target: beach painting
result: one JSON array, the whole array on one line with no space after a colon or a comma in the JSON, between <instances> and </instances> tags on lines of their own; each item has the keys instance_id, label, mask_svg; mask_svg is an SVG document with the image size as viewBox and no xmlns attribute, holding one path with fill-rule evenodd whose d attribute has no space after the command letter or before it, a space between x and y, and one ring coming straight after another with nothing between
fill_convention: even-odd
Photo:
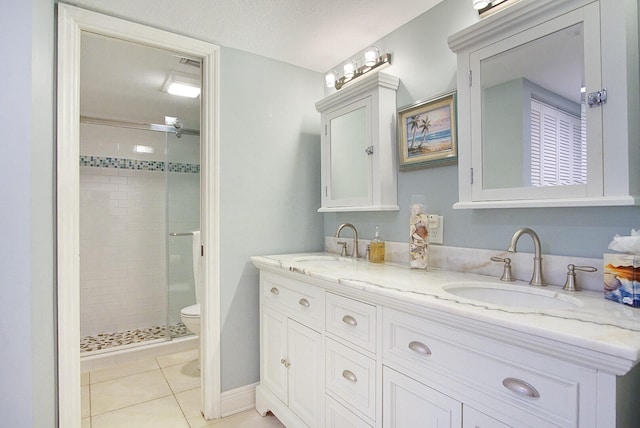
<instances>
[{"instance_id":1,"label":"beach painting","mask_svg":"<svg viewBox=\"0 0 640 428\"><path fill-rule=\"evenodd\" d=\"M409 169L447 163L454 163L457 159L455 91L438 97L423 101L401 108L398 112L398 144L400 169Z\"/></svg>"}]
</instances>

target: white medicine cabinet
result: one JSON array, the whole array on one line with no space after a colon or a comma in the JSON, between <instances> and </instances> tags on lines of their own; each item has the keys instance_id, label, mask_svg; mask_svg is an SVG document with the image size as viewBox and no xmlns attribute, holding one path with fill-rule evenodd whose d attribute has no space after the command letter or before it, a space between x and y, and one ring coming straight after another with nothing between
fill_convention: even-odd
<instances>
[{"instance_id":1,"label":"white medicine cabinet","mask_svg":"<svg viewBox=\"0 0 640 428\"><path fill-rule=\"evenodd\" d=\"M386 211L399 210L397 203L396 111L396 93L399 83L399 78L380 72L373 72L362 77L356 82L317 102L315 107L321 114L321 165L322 205L318 212L357 211Z\"/></svg>"},{"instance_id":2,"label":"white medicine cabinet","mask_svg":"<svg viewBox=\"0 0 640 428\"><path fill-rule=\"evenodd\" d=\"M635 205L640 203L640 150L637 143L640 132L637 118L640 87L638 71L638 3L615 0L523 0L451 36L448 45L457 55L458 73L459 201L453 208L489 208Z\"/></svg>"}]
</instances>

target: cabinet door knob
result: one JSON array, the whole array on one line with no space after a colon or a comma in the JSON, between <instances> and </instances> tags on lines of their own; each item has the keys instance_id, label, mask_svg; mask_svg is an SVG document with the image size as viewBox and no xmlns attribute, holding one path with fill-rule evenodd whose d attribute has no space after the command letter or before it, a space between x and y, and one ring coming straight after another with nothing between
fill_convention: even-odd
<instances>
[{"instance_id":1,"label":"cabinet door knob","mask_svg":"<svg viewBox=\"0 0 640 428\"><path fill-rule=\"evenodd\" d=\"M430 348L426 345L418 341L413 341L408 344L409 349L419 354L426 356L431 355L431 351Z\"/></svg>"},{"instance_id":2,"label":"cabinet door knob","mask_svg":"<svg viewBox=\"0 0 640 428\"><path fill-rule=\"evenodd\" d=\"M279 291L276 287L272 287L270 290L271 293L275 295L279 295Z\"/></svg>"},{"instance_id":3,"label":"cabinet door knob","mask_svg":"<svg viewBox=\"0 0 640 428\"><path fill-rule=\"evenodd\" d=\"M354 373L349 370L344 370L342 373L343 378L352 383L356 383L357 382L357 378Z\"/></svg>"},{"instance_id":4,"label":"cabinet door knob","mask_svg":"<svg viewBox=\"0 0 640 428\"><path fill-rule=\"evenodd\" d=\"M300 305L307 308L310 307L310 303L307 299L303 298L299 300L299 303Z\"/></svg>"},{"instance_id":5,"label":"cabinet door knob","mask_svg":"<svg viewBox=\"0 0 640 428\"><path fill-rule=\"evenodd\" d=\"M354 327L357 326L357 322L355 318L349 315L344 315L346 316L343 316L342 320L344 323Z\"/></svg>"},{"instance_id":6,"label":"cabinet door knob","mask_svg":"<svg viewBox=\"0 0 640 428\"><path fill-rule=\"evenodd\" d=\"M539 398L540 396L539 392L530 384L522 380L515 378L508 377L503 380L503 385L508 389L514 393L518 395L527 397L532 398Z\"/></svg>"},{"instance_id":7,"label":"cabinet door knob","mask_svg":"<svg viewBox=\"0 0 640 428\"><path fill-rule=\"evenodd\" d=\"M284 368L289 368L290 364L287 360L283 358L280 362L286 367Z\"/></svg>"}]
</instances>

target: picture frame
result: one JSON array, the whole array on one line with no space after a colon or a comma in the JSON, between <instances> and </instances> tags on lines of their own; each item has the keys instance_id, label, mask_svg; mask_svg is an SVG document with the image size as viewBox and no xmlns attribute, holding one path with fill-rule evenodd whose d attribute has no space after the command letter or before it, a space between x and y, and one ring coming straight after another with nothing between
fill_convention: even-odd
<instances>
[{"instance_id":1,"label":"picture frame","mask_svg":"<svg viewBox=\"0 0 640 428\"><path fill-rule=\"evenodd\" d=\"M399 166L400 170L405 170L453 163L457 162L457 139L456 90L403 107L398 110L398 144Z\"/></svg>"}]
</instances>

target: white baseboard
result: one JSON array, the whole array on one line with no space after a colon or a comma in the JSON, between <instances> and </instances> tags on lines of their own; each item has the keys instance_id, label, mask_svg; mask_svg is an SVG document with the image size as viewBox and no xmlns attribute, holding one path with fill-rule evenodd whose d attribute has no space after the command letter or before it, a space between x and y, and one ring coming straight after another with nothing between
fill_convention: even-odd
<instances>
[{"instance_id":1,"label":"white baseboard","mask_svg":"<svg viewBox=\"0 0 640 428\"><path fill-rule=\"evenodd\" d=\"M252 384L246 385L229 391L221 392L221 417L229 416L255 407L255 394L256 386L260 384L257 382Z\"/></svg>"}]
</instances>

